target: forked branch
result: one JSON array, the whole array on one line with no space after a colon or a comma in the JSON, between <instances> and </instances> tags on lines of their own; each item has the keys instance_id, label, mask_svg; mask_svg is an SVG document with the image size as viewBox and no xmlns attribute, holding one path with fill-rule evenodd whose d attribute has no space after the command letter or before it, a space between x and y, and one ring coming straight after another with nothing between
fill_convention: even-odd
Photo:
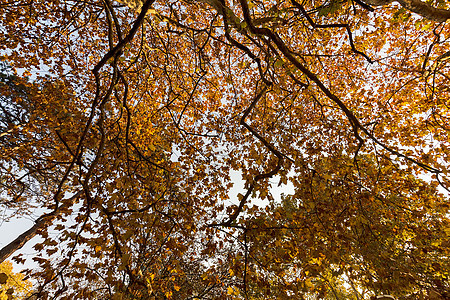
<instances>
[{"instance_id":1,"label":"forked branch","mask_svg":"<svg viewBox=\"0 0 450 300\"><path fill-rule=\"evenodd\" d=\"M297 2L298 1L292 0L293 5L296 7L300 10L302 14L307 20L313 28L321 28L325 29L330 28L345 28L347 32L349 40L350 45L353 52L362 56L370 63L374 63L373 62L364 52L357 50L354 44L353 35L351 31L350 26L347 24L317 24L309 15L302 5Z\"/></svg>"},{"instance_id":2,"label":"forked branch","mask_svg":"<svg viewBox=\"0 0 450 300\"><path fill-rule=\"evenodd\" d=\"M284 158L283 154L280 152L270 143L253 128L244 121L262 97L267 91L267 86L264 86L261 90L255 97L249 106L244 112L240 120L240 124L250 131L252 135L256 137L269 151L277 157L277 165L273 169L266 173L262 173L255 176L248 189L246 193L241 200L237 208L229 218L227 221L217 224L213 224L209 227L226 226L231 226L232 224L237 218L242 211L248 199L257 185L258 181L271 177L277 174L280 170L283 164Z\"/></svg>"}]
</instances>

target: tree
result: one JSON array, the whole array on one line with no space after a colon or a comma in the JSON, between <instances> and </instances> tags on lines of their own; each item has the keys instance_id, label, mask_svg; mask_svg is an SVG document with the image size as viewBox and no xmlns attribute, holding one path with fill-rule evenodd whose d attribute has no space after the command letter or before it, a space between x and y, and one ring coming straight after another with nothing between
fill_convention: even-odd
<instances>
[{"instance_id":1,"label":"tree","mask_svg":"<svg viewBox=\"0 0 450 300\"><path fill-rule=\"evenodd\" d=\"M40 298L185 299L271 299L324 297L339 299L351 293L356 300L386 293L407 299L421 294L444 299L448 296L449 179L448 72L449 7L444 1L401 0L397 2L372 0L336 1L203 0L130 2L49 0L2 3L0 19L3 36L0 50L11 69L2 71L0 105L1 206L9 212L6 216L30 215L33 207L43 211L34 226L0 251L1 261L12 255L21 263L20 247L38 233L43 241L34 246L38 253L33 259L40 267L27 273L37 281L35 296ZM270 180L295 186L293 194L280 199L273 199ZM229 172L239 171L245 184L237 199L228 199L234 181Z\"/></svg>"},{"instance_id":2,"label":"tree","mask_svg":"<svg viewBox=\"0 0 450 300\"><path fill-rule=\"evenodd\" d=\"M9 261L5 261L0 264L0 299L4 300L15 299L23 299L31 294L31 284L29 281L25 280L23 275L19 273L14 273L12 270L12 265Z\"/></svg>"}]
</instances>

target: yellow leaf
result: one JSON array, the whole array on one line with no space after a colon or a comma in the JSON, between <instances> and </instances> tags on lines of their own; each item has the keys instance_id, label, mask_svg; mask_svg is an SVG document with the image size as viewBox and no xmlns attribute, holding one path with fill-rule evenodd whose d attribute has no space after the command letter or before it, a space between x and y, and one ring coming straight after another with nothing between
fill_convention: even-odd
<instances>
[{"instance_id":1,"label":"yellow leaf","mask_svg":"<svg viewBox=\"0 0 450 300\"><path fill-rule=\"evenodd\" d=\"M227 290L227 294L229 295L233 295L234 293L234 289L232 287L228 287Z\"/></svg>"}]
</instances>

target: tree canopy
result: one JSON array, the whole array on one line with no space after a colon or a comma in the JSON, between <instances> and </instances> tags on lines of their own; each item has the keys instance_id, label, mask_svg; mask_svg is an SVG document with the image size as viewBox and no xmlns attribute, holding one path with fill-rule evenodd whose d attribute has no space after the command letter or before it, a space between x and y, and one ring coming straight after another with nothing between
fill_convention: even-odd
<instances>
[{"instance_id":1,"label":"tree canopy","mask_svg":"<svg viewBox=\"0 0 450 300\"><path fill-rule=\"evenodd\" d=\"M450 55L450 6L446 1L390 0L210 0L158 1L63 0L3 1L0 5L0 53L2 60L0 80L0 203L3 221L40 212L34 226L0 250L0 262L9 257L19 263L25 261L20 248L34 236L42 237L34 247L37 268L26 272L35 282L34 296L40 299L366 299L386 293L400 299L449 299L449 225L450 100L448 59ZM235 198L230 192L237 179L230 174L240 174L245 185ZM292 185L279 200L271 194L276 185L281 189Z\"/></svg>"}]
</instances>

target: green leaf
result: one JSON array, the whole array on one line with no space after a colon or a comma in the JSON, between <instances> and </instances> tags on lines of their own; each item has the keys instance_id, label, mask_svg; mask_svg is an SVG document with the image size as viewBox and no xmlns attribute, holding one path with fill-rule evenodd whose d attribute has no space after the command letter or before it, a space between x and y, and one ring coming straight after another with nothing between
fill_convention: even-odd
<instances>
[{"instance_id":1,"label":"green leaf","mask_svg":"<svg viewBox=\"0 0 450 300\"><path fill-rule=\"evenodd\" d=\"M277 60L274 65L274 66L278 68L278 67L282 67L284 62L282 59L277 59Z\"/></svg>"}]
</instances>

